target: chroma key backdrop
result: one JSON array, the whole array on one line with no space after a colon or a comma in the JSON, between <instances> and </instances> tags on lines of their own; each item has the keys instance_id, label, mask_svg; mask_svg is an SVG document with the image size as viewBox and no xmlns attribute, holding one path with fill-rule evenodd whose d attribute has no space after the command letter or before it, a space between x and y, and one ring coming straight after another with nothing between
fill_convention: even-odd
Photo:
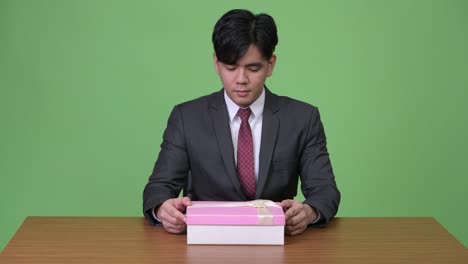
<instances>
[{"instance_id":1,"label":"chroma key backdrop","mask_svg":"<svg viewBox=\"0 0 468 264\"><path fill-rule=\"evenodd\" d=\"M214 24L221 15L234 7L272 14L277 23L279 36L277 68L266 84L275 93L305 101L318 107L325 127L331 160L342 197L338 216L432 216L466 246L468 242L468 212L466 204L468 195L468 2L460 0L324 1L226 1L82 0L0 0L0 251L5 247L27 215L62 216L142 216L142 191L155 162L168 116L174 105L221 89L221 83L213 68L211 35Z\"/></svg>"}]
</instances>

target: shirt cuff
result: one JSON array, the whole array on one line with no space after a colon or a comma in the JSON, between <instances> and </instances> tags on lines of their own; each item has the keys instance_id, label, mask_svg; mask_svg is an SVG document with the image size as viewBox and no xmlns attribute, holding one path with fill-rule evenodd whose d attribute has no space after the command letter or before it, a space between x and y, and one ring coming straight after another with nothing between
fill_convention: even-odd
<instances>
[{"instance_id":1,"label":"shirt cuff","mask_svg":"<svg viewBox=\"0 0 468 264\"><path fill-rule=\"evenodd\" d=\"M320 215L321 217L320 213L317 209L313 208L313 209L317 214L316 218L311 222L311 224L315 224L316 223L320 220Z\"/></svg>"},{"instance_id":2,"label":"shirt cuff","mask_svg":"<svg viewBox=\"0 0 468 264\"><path fill-rule=\"evenodd\" d=\"M153 219L160 223L162 223L162 221L156 216L155 211L156 207L154 207L154 209L153 207L151 211Z\"/></svg>"}]
</instances>

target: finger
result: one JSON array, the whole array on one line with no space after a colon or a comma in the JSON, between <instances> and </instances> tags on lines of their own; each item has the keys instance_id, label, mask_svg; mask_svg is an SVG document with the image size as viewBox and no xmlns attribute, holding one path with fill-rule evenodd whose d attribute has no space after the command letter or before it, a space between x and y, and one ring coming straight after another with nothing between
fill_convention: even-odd
<instances>
[{"instance_id":1,"label":"finger","mask_svg":"<svg viewBox=\"0 0 468 264\"><path fill-rule=\"evenodd\" d=\"M181 224L181 221L180 221L176 218L172 216L168 213L166 211L162 211L159 218L160 219L162 224L165 225L171 224L173 225L177 224Z\"/></svg>"},{"instance_id":2,"label":"finger","mask_svg":"<svg viewBox=\"0 0 468 264\"><path fill-rule=\"evenodd\" d=\"M163 221L162 223L165 228L166 228L178 229L185 228L186 225L184 224L175 224L168 221Z\"/></svg>"},{"instance_id":3,"label":"finger","mask_svg":"<svg viewBox=\"0 0 468 264\"><path fill-rule=\"evenodd\" d=\"M290 225L290 224L285 225L285 229L291 232L292 231L299 229L307 228L305 227L308 226L303 223L305 222L302 222L294 225Z\"/></svg>"},{"instance_id":4,"label":"finger","mask_svg":"<svg viewBox=\"0 0 468 264\"><path fill-rule=\"evenodd\" d=\"M289 200L283 200L280 205L281 205L285 214L286 222L290 216L291 218L291 216L293 212L291 210L290 212L292 205L293 207L293 200Z\"/></svg>"},{"instance_id":5,"label":"finger","mask_svg":"<svg viewBox=\"0 0 468 264\"><path fill-rule=\"evenodd\" d=\"M304 225L298 224L300 225L293 225L295 226L287 225L285 226L285 230L287 234L293 234L302 233L306 228L306 226Z\"/></svg>"},{"instance_id":6,"label":"finger","mask_svg":"<svg viewBox=\"0 0 468 264\"><path fill-rule=\"evenodd\" d=\"M174 207L181 212L185 212L186 208L186 207L191 205L191 201L189 197L184 197L182 198L177 198L174 202Z\"/></svg>"},{"instance_id":7,"label":"finger","mask_svg":"<svg viewBox=\"0 0 468 264\"><path fill-rule=\"evenodd\" d=\"M186 219L184 214L179 211L175 209L171 211L171 216L176 219L175 223L178 224L184 224L186 223Z\"/></svg>"},{"instance_id":8,"label":"finger","mask_svg":"<svg viewBox=\"0 0 468 264\"><path fill-rule=\"evenodd\" d=\"M286 219L290 219L289 218L294 216L299 213L302 209L302 207L300 203L295 203L293 202L291 207L285 212Z\"/></svg>"},{"instance_id":9,"label":"finger","mask_svg":"<svg viewBox=\"0 0 468 264\"><path fill-rule=\"evenodd\" d=\"M296 214L290 217L286 220L286 223L289 225L296 225L305 221L306 219L306 214L305 212L301 210Z\"/></svg>"},{"instance_id":10,"label":"finger","mask_svg":"<svg viewBox=\"0 0 468 264\"><path fill-rule=\"evenodd\" d=\"M296 229L292 229L287 232L287 235L293 236L298 235L304 232L305 230L305 228L298 228Z\"/></svg>"},{"instance_id":11,"label":"finger","mask_svg":"<svg viewBox=\"0 0 468 264\"><path fill-rule=\"evenodd\" d=\"M178 224L185 224L186 221L185 216L185 215L180 212L180 211L173 207L169 207L171 208L164 208L163 212L161 212L161 220L171 222L169 223Z\"/></svg>"},{"instance_id":12,"label":"finger","mask_svg":"<svg viewBox=\"0 0 468 264\"><path fill-rule=\"evenodd\" d=\"M168 233L178 234L182 233L186 230L185 228L187 227L183 226L164 226L166 231L170 232Z\"/></svg>"},{"instance_id":13,"label":"finger","mask_svg":"<svg viewBox=\"0 0 468 264\"><path fill-rule=\"evenodd\" d=\"M184 230L185 230L186 226L184 223L174 223L170 221L166 220L162 220L162 224L165 229L172 233L179 233Z\"/></svg>"},{"instance_id":14,"label":"finger","mask_svg":"<svg viewBox=\"0 0 468 264\"><path fill-rule=\"evenodd\" d=\"M174 207L178 210L182 212L183 210L184 212L185 206L183 202L183 198L175 198L173 202Z\"/></svg>"},{"instance_id":15,"label":"finger","mask_svg":"<svg viewBox=\"0 0 468 264\"><path fill-rule=\"evenodd\" d=\"M293 202L293 200L287 199L288 200L283 200L280 204L280 206L284 209L282 210L286 211L292 206Z\"/></svg>"},{"instance_id":16,"label":"finger","mask_svg":"<svg viewBox=\"0 0 468 264\"><path fill-rule=\"evenodd\" d=\"M288 235L292 235L292 233L295 229L290 226L285 226L285 234Z\"/></svg>"},{"instance_id":17,"label":"finger","mask_svg":"<svg viewBox=\"0 0 468 264\"><path fill-rule=\"evenodd\" d=\"M191 200L189 197L183 197L182 202L185 207L190 206L192 205Z\"/></svg>"}]
</instances>

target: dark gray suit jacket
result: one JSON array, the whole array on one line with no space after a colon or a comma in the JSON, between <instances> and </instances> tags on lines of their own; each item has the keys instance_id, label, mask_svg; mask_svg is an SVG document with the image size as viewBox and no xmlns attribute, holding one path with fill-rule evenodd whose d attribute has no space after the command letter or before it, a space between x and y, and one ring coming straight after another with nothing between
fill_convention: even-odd
<instances>
[{"instance_id":1,"label":"dark gray suit jacket","mask_svg":"<svg viewBox=\"0 0 468 264\"><path fill-rule=\"evenodd\" d=\"M247 199L243 192L237 175L228 113L224 98L224 90L175 106L169 118L158 158L143 194L143 209L145 215L152 223L151 210L168 199L177 197L182 189L193 200L226 201L243 201ZM256 199L267 199L278 202L296 197L298 180L301 179L301 188L305 198L304 203L311 205L320 212L321 217L316 225L325 225L335 216L340 200L340 194L336 185L326 146L326 139L318 109L308 104L289 98L275 95L266 89L261 139L259 172L256 190Z\"/></svg>"}]
</instances>

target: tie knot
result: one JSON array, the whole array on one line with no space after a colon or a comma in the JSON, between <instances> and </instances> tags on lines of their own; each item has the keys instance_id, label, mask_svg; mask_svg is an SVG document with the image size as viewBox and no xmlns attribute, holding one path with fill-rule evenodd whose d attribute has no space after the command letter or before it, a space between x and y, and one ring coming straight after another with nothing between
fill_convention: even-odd
<instances>
[{"instance_id":1,"label":"tie knot","mask_svg":"<svg viewBox=\"0 0 468 264\"><path fill-rule=\"evenodd\" d=\"M238 112L238 116L241 118L242 122L247 121L248 121L248 117L249 118L251 113L251 109L249 108L242 109L244 108L239 108Z\"/></svg>"}]
</instances>

